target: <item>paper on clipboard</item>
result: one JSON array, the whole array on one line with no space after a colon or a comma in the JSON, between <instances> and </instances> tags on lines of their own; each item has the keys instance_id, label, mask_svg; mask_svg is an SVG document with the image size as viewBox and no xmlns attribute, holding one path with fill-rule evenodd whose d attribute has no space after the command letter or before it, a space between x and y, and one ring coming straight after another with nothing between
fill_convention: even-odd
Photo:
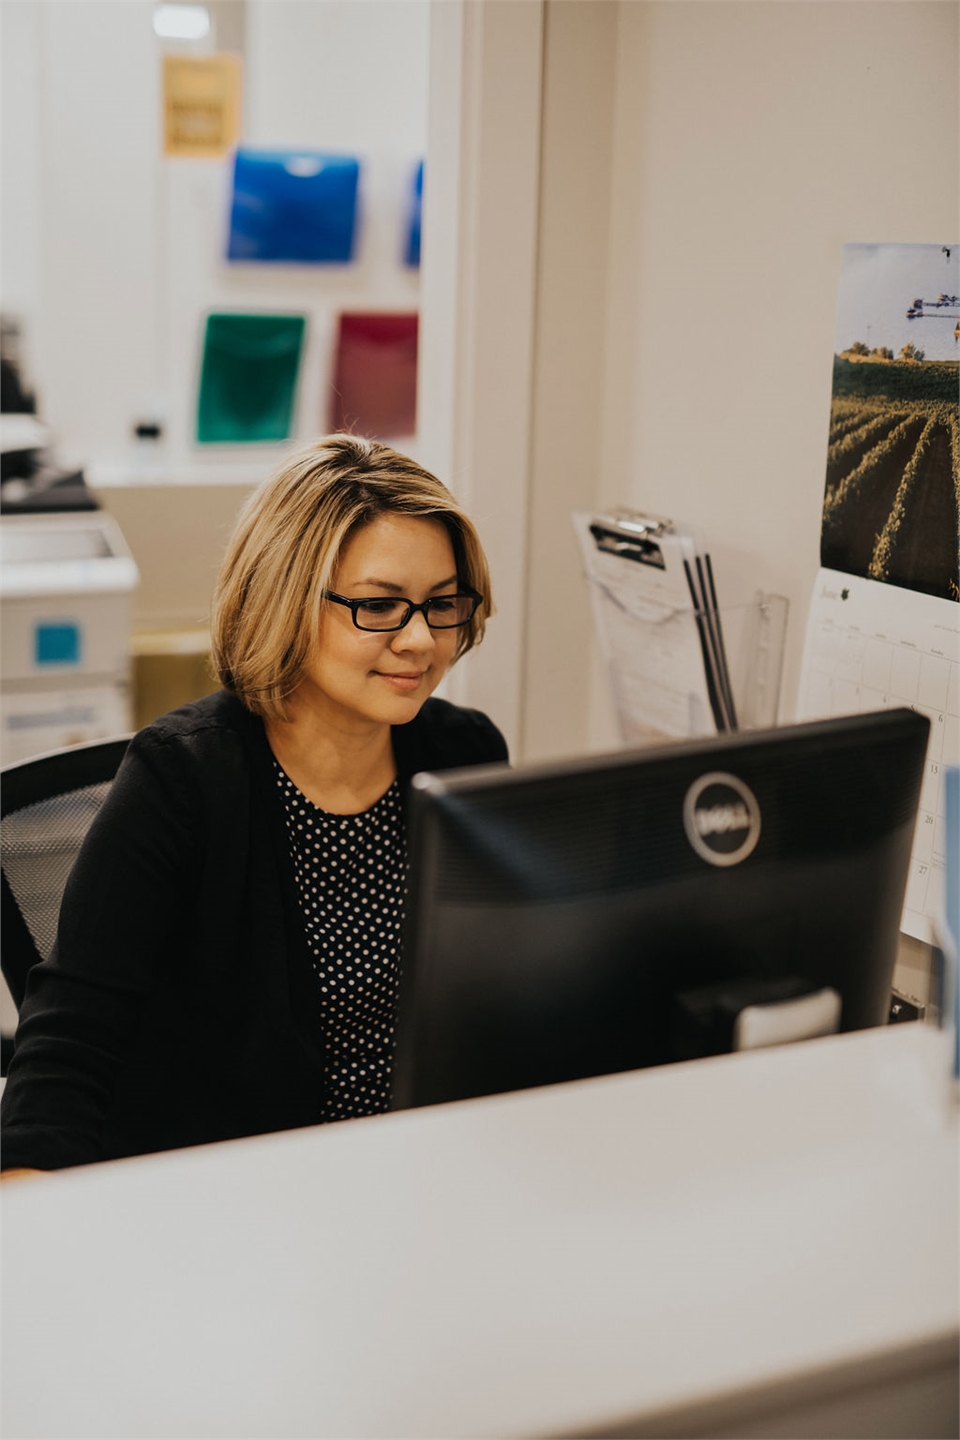
<instances>
[{"instance_id":1,"label":"paper on clipboard","mask_svg":"<svg viewBox=\"0 0 960 1440\"><path fill-rule=\"evenodd\" d=\"M675 531L668 523L649 517L625 517L578 513L573 518L589 585L594 618L612 688L622 737L626 743L642 743L665 736L679 738L716 733L703 648L691 604L691 594L683 563L696 564L697 548L693 534Z\"/></svg>"}]
</instances>

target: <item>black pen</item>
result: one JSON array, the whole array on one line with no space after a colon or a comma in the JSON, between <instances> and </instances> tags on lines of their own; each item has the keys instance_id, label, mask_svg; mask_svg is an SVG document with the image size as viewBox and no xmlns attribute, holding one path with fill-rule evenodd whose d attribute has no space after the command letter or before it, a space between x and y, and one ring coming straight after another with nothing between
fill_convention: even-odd
<instances>
[{"instance_id":1,"label":"black pen","mask_svg":"<svg viewBox=\"0 0 960 1440\"><path fill-rule=\"evenodd\" d=\"M710 654L709 639L707 632L703 606L698 595L689 561L684 558L683 565L694 608L694 614L699 634L709 701L717 731L721 733L727 729L723 708L720 700Z\"/></svg>"}]
</instances>

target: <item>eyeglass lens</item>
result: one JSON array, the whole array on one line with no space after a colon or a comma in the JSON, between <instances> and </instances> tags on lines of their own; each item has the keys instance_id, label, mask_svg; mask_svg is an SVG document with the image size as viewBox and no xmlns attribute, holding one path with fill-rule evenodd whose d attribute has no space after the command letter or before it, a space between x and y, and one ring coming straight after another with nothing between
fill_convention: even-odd
<instances>
[{"instance_id":1,"label":"eyeglass lens","mask_svg":"<svg viewBox=\"0 0 960 1440\"><path fill-rule=\"evenodd\" d=\"M354 607L356 622L360 628L371 630L388 630L402 627L409 617L410 603L402 598L385 597L366 600ZM477 602L469 595L436 596L426 602L425 617L428 625L434 629L453 628L466 623L473 615Z\"/></svg>"}]
</instances>

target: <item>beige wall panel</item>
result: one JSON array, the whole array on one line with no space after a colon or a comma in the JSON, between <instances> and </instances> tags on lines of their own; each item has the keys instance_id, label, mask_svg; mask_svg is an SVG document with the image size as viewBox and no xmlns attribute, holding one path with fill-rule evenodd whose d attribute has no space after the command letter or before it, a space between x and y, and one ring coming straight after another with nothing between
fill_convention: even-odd
<instances>
[{"instance_id":1,"label":"beige wall panel","mask_svg":"<svg viewBox=\"0 0 960 1440\"><path fill-rule=\"evenodd\" d=\"M206 625L218 567L240 509L253 488L245 485L155 485L101 490L99 498L105 509L117 519L140 570L140 586L134 597L133 619L134 629Z\"/></svg>"}]
</instances>

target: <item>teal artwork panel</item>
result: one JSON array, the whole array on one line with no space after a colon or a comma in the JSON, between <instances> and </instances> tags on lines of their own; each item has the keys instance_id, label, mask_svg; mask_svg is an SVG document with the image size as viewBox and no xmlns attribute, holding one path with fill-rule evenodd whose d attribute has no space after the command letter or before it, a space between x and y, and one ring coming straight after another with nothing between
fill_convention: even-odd
<instances>
[{"instance_id":1,"label":"teal artwork panel","mask_svg":"<svg viewBox=\"0 0 960 1440\"><path fill-rule=\"evenodd\" d=\"M278 315L225 313L208 315L206 320L197 417L197 440L201 443L245 443L283 440L290 437L306 323L303 315Z\"/></svg>"}]
</instances>

